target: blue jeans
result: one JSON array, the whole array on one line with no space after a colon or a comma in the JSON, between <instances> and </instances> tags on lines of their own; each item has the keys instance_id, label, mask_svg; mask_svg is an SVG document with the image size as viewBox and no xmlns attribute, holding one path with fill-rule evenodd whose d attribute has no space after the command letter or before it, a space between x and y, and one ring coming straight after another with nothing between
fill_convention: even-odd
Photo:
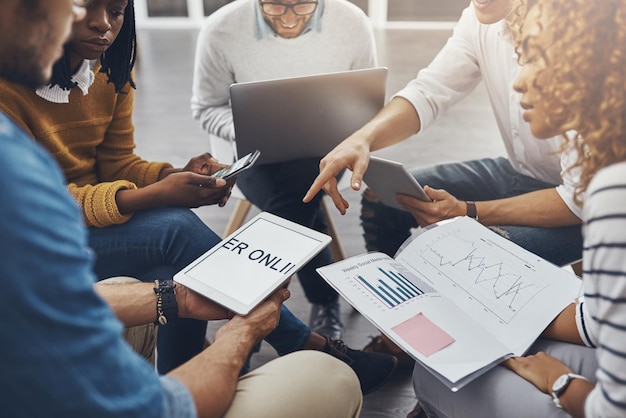
<instances>
[{"instance_id":1,"label":"blue jeans","mask_svg":"<svg viewBox=\"0 0 626 418\"><path fill-rule=\"evenodd\" d=\"M99 280L109 277L122 275L135 277L144 282L150 282L156 279L172 279L175 274L219 242L220 238L197 217L191 210L185 208L166 207L137 211L127 223L103 228L89 228L89 243L97 257L94 270ZM158 355L157 368L160 373L166 373L193 357L202 350L206 333L206 321L179 318L166 326L161 326L158 333L157 344ZM281 355L301 348L308 339L311 332L310 328L295 317L287 308L283 308L278 326L266 339Z\"/></svg>"},{"instance_id":2,"label":"blue jeans","mask_svg":"<svg viewBox=\"0 0 626 418\"><path fill-rule=\"evenodd\" d=\"M477 201L502 199L557 186L521 174L515 170L506 158L501 157L494 159L484 159L458 163L444 164L412 171L413 176L422 184L438 189L444 189L460 200L472 200ZM495 230L501 233L509 239L524 248L557 265L566 265L582 258L582 238L580 225L553 228L518 226L498 226ZM393 256L402 243L410 236L411 228L419 227L416 221L409 212L393 208L363 196L361 218L367 251L380 251Z\"/></svg>"},{"instance_id":3,"label":"blue jeans","mask_svg":"<svg viewBox=\"0 0 626 418\"><path fill-rule=\"evenodd\" d=\"M327 234L328 230L325 214L321 206L321 200L325 194L319 192L312 201L306 204L301 201L319 171L319 159L313 158L255 166L238 176L237 184L244 194L254 205L263 210L305 226ZM328 246L302 268L297 274L307 299L311 303L324 305L338 300L338 294L316 272L316 268L328 265L333 262Z\"/></svg>"}]
</instances>

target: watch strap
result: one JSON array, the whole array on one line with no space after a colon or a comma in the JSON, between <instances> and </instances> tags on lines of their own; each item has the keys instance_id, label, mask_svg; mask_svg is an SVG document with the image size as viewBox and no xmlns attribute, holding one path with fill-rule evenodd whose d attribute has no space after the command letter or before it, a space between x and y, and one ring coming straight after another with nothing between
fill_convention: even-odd
<instances>
[{"instance_id":1,"label":"watch strap","mask_svg":"<svg viewBox=\"0 0 626 418\"><path fill-rule=\"evenodd\" d=\"M477 210L476 205L474 201L466 201L466 212L467 216L475 220L478 220Z\"/></svg>"},{"instance_id":2,"label":"watch strap","mask_svg":"<svg viewBox=\"0 0 626 418\"><path fill-rule=\"evenodd\" d=\"M586 381L590 381L587 378L581 375L573 373L566 373L566 374L559 376L555 381L552 388L552 393L553 401L557 408L563 408L563 406L561 405L559 397L563 394L573 379L581 379Z\"/></svg>"},{"instance_id":3,"label":"watch strap","mask_svg":"<svg viewBox=\"0 0 626 418\"><path fill-rule=\"evenodd\" d=\"M155 280L155 286L154 291L157 296L156 313L157 320L155 322L156 325L165 325L178 317L178 306L176 298L175 285L174 280Z\"/></svg>"}]
</instances>

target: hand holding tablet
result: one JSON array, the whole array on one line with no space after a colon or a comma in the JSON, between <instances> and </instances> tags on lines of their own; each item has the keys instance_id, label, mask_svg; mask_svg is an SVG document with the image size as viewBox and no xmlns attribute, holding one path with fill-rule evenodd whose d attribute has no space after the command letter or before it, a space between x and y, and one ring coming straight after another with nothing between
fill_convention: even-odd
<instances>
[{"instance_id":1,"label":"hand holding tablet","mask_svg":"<svg viewBox=\"0 0 626 418\"><path fill-rule=\"evenodd\" d=\"M413 176L401 163L385 159L379 157L371 156L368 168L364 175L364 181L370 189L374 191L379 199L386 205L403 210L405 209L397 202L395 197L397 193L408 195L427 202L432 201L417 180Z\"/></svg>"},{"instance_id":2,"label":"hand holding tablet","mask_svg":"<svg viewBox=\"0 0 626 418\"><path fill-rule=\"evenodd\" d=\"M174 279L178 282L236 313L245 315L281 286L304 265L330 243L332 237L266 212L262 212L256 216L175 275Z\"/></svg>"}]
</instances>

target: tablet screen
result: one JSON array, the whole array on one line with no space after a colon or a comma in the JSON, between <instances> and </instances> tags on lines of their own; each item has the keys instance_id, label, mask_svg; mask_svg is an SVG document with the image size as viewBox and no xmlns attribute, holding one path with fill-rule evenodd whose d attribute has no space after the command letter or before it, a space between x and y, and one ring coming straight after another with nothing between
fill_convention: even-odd
<instances>
[{"instance_id":1,"label":"tablet screen","mask_svg":"<svg viewBox=\"0 0 626 418\"><path fill-rule=\"evenodd\" d=\"M227 305L231 299L242 305L251 308L267 296L318 252L328 244L330 240L328 236L266 213L262 213L229 236L177 275L175 279L217 302ZM227 306L238 313L237 306Z\"/></svg>"}]
</instances>

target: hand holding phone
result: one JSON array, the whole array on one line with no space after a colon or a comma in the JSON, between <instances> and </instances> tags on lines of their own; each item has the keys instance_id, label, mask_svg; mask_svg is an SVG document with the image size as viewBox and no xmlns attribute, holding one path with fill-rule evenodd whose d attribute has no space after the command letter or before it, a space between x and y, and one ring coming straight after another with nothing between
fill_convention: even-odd
<instances>
[{"instance_id":1,"label":"hand holding phone","mask_svg":"<svg viewBox=\"0 0 626 418\"><path fill-rule=\"evenodd\" d=\"M226 180L236 175L252 166L258 158L260 154L259 150L254 151L241 158L229 166L221 169L214 173L213 176L217 178L221 178Z\"/></svg>"}]
</instances>

